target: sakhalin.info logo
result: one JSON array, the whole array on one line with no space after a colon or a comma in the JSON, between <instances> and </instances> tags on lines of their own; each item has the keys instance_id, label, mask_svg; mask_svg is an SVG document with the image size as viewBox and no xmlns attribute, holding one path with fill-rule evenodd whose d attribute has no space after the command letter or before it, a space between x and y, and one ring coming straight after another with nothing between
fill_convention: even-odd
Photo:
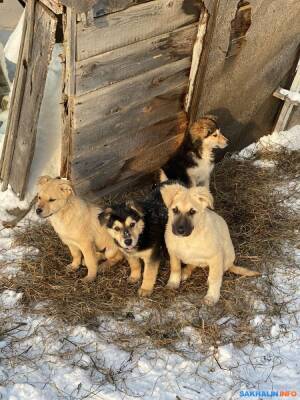
<instances>
[{"instance_id":1,"label":"sakhalin.info logo","mask_svg":"<svg viewBox=\"0 0 300 400\"><path fill-rule=\"evenodd\" d=\"M240 397L249 398L260 398L258 399L265 398L297 398L297 392L293 390L287 390L273 391L253 390L243 390L241 391L240 392Z\"/></svg>"}]
</instances>

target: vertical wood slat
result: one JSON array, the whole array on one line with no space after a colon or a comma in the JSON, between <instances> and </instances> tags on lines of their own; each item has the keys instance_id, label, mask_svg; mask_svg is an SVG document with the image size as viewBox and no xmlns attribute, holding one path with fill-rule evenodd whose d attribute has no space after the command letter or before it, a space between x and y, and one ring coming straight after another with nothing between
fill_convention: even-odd
<instances>
[{"instance_id":1,"label":"vertical wood slat","mask_svg":"<svg viewBox=\"0 0 300 400\"><path fill-rule=\"evenodd\" d=\"M9 125L8 138L9 139L14 128L14 133L13 137L14 145L10 147L10 151L5 150L4 158L8 158L8 168L5 169L4 189L10 183L14 191L23 199L34 152L37 126L39 113L44 91L47 74L47 68L51 57L52 51L55 41L55 36L57 20L54 14L38 2L34 0L30 0L29 5L30 7L27 16L27 22L29 26L25 34L25 43L22 56L19 59L20 63L19 67L22 74L17 77L15 83L16 90L11 102L14 106L18 104L17 113L13 112L13 117Z\"/></svg>"},{"instance_id":2,"label":"vertical wood slat","mask_svg":"<svg viewBox=\"0 0 300 400\"><path fill-rule=\"evenodd\" d=\"M65 40L64 44L66 58L65 63L65 78L64 97L63 101L64 105L63 116L62 149L61 156L61 170L60 172L61 176L69 178L71 173L70 168L70 163L72 144L72 132L73 120L74 98L76 85L75 78L75 61L76 39L76 13L68 6L66 16Z\"/></svg>"},{"instance_id":3,"label":"vertical wood slat","mask_svg":"<svg viewBox=\"0 0 300 400\"><path fill-rule=\"evenodd\" d=\"M24 66L23 58L25 57L25 38L29 28L28 25L28 18L32 11L32 7L34 7L34 0L29 0L25 12L22 34L19 53L11 99L10 104L15 106L10 106L5 136L2 151L0 165L2 185L2 191L6 190L8 186L8 180L10 172L14 148L17 135L17 125L19 118L21 103L18 99L23 96L24 84L26 77L26 70Z\"/></svg>"},{"instance_id":4,"label":"vertical wood slat","mask_svg":"<svg viewBox=\"0 0 300 400\"><path fill-rule=\"evenodd\" d=\"M200 59L197 72L194 80L194 84L193 93L192 93L188 111L189 117L189 123L192 124L196 120L199 113L198 107L201 96L203 89L208 62L208 58L210 53L212 41L215 29L218 12L219 8L220 0L212 0L210 5L211 9L206 25L206 32L204 38L203 45L203 49L201 53Z\"/></svg>"}]
</instances>

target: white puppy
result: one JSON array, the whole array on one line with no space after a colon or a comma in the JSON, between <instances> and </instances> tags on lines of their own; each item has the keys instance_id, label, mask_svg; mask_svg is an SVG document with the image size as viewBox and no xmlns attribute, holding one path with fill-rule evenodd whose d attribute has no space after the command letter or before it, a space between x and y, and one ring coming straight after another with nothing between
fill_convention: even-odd
<instances>
[{"instance_id":1,"label":"white puppy","mask_svg":"<svg viewBox=\"0 0 300 400\"><path fill-rule=\"evenodd\" d=\"M212 196L206 187L197 187L187 188L179 184L172 184L161 187L161 193L164 201L168 209L168 221L165 236L166 244L170 257L171 272L167 287L172 288L178 288L180 284L181 280L185 280L190 276L193 269L199 266L209 266L208 287L208 291L204 301L207 305L212 305L218 302L220 295L220 291L223 275L226 270L238 274L248 276L257 276L259 273L240 267L234 265L235 253L228 227L223 218L207 207L213 208L213 200ZM181 262L187 265L181 272Z\"/></svg>"}]
</instances>

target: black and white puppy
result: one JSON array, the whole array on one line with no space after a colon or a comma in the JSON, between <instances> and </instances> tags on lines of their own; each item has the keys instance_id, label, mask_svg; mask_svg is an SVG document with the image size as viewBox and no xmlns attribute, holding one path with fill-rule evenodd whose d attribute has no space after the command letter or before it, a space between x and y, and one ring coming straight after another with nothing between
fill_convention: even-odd
<instances>
[{"instance_id":1,"label":"black and white puppy","mask_svg":"<svg viewBox=\"0 0 300 400\"><path fill-rule=\"evenodd\" d=\"M191 126L190 130L182 144L175 154L162 168L160 174L160 181L162 182L168 179L178 180L190 187L195 186L204 186L209 188L210 176L215 164L215 160L214 149L218 148L222 149L226 147L228 141L220 131L215 117L211 116L205 116L196 122Z\"/></svg>"},{"instance_id":2,"label":"black and white puppy","mask_svg":"<svg viewBox=\"0 0 300 400\"><path fill-rule=\"evenodd\" d=\"M106 226L107 230L119 248L125 255L130 265L131 271L129 282L134 283L140 279L142 274L141 269L141 260L144 260L144 270L142 284L138 292L141 297L150 296L153 290L157 275L161 259L165 250L164 235L168 217L168 213L160 192L160 187L158 187L148 195L146 199L129 204L128 203L116 204L105 209L99 216L99 220L101 224Z\"/></svg>"}]
</instances>

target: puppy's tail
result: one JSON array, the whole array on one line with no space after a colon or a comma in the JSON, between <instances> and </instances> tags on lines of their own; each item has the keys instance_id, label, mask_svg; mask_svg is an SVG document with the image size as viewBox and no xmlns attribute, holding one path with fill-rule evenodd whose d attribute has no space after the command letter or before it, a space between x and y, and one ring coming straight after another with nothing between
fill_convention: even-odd
<instances>
[{"instance_id":1,"label":"puppy's tail","mask_svg":"<svg viewBox=\"0 0 300 400\"><path fill-rule=\"evenodd\" d=\"M249 269L243 267L232 265L228 270L228 271L238 275L246 276L251 277L256 276L260 276L261 274L261 273L257 271L253 271Z\"/></svg>"},{"instance_id":2,"label":"puppy's tail","mask_svg":"<svg viewBox=\"0 0 300 400\"><path fill-rule=\"evenodd\" d=\"M160 183L164 182L168 180L168 178L162 168L161 170L160 168L159 173L159 177Z\"/></svg>"}]
</instances>

